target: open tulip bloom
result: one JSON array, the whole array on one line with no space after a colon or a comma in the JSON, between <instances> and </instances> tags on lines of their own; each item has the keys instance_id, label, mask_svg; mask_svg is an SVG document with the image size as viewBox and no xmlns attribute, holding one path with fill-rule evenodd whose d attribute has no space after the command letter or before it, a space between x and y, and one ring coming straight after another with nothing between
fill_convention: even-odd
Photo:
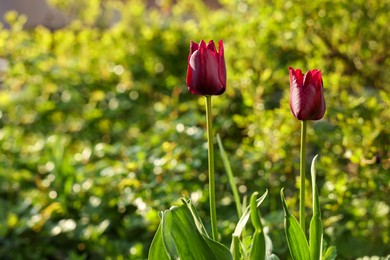
<instances>
[{"instance_id":1,"label":"open tulip bloom","mask_svg":"<svg viewBox=\"0 0 390 260\"><path fill-rule=\"evenodd\" d=\"M199 95L220 95L224 93L226 88L226 69L224 57L224 48L222 39L219 43L218 53L214 43L211 39L207 45L203 40L198 44L191 41L190 48L190 53L188 57L188 65L186 81L188 89L192 94Z\"/></svg>"}]
</instances>

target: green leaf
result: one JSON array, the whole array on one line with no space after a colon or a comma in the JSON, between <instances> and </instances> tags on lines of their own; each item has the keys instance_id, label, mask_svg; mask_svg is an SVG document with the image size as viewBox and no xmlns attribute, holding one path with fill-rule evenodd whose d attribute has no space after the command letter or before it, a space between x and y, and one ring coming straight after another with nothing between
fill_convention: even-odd
<instances>
[{"instance_id":1,"label":"green leaf","mask_svg":"<svg viewBox=\"0 0 390 260\"><path fill-rule=\"evenodd\" d=\"M189 199L182 199L184 205L177 207L173 207L169 210L160 213L161 223L153 240L149 253L149 259L153 260L178 259L232 259L232 255L230 253L228 248L218 242L211 239L208 235L202 223L196 210Z\"/></svg>"},{"instance_id":2,"label":"green leaf","mask_svg":"<svg viewBox=\"0 0 390 260\"><path fill-rule=\"evenodd\" d=\"M295 217L289 213L285 199L284 194L284 190L282 187L281 192L281 198L284 211L285 218L284 220L285 232L289 249L292 259L299 260L307 260L311 259L310 256L309 246L305 237L304 231L303 231Z\"/></svg>"},{"instance_id":3,"label":"green leaf","mask_svg":"<svg viewBox=\"0 0 390 260\"><path fill-rule=\"evenodd\" d=\"M257 201L256 201L258 193L254 192L251 197L250 200L250 213L252 224L255 228L255 232L253 236L252 246L250 255L250 259L253 260L264 260L266 256L266 247L265 238L261 221L260 215L257 208Z\"/></svg>"},{"instance_id":4,"label":"green leaf","mask_svg":"<svg viewBox=\"0 0 390 260\"><path fill-rule=\"evenodd\" d=\"M149 254L148 259L154 260L155 259L167 260L171 259L169 258L163 243L162 237L161 224L161 222L154 237L150 248L149 250Z\"/></svg>"},{"instance_id":5,"label":"green leaf","mask_svg":"<svg viewBox=\"0 0 390 260\"><path fill-rule=\"evenodd\" d=\"M214 240L208 237L203 236L204 239L211 249L213 253L216 257L216 259L233 259L232 256L232 255L227 247L217 241Z\"/></svg>"},{"instance_id":6,"label":"green leaf","mask_svg":"<svg viewBox=\"0 0 390 260\"><path fill-rule=\"evenodd\" d=\"M250 206L248 206L244 211L242 216L236 226L233 236L240 237L249 219L250 215ZM259 198L256 200L256 204L258 208L259 207L266 197L268 193L268 190L266 190L264 194Z\"/></svg>"},{"instance_id":7,"label":"green leaf","mask_svg":"<svg viewBox=\"0 0 390 260\"><path fill-rule=\"evenodd\" d=\"M162 224L162 239L167 253L170 259L179 259L199 260L203 259L207 260L218 259L232 259L232 255L230 254L229 249L216 241L212 240L206 236L201 234L196 226L194 218L190 210L186 204L178 207L173 207L169 210L167 210L163 213Z\"/></svg>"},{"instance_id":8,"label":"green leaf","mask_svg":"<svg viewBox=\"0 0 390 260\"><path fill-rule=\"evenodd\" d=\"M226 171L231 189L232 189L233 196L234 198L238 216L240 219L242 215L242 207L238 191L236 184L234 180L233 172L232 171L228 157L225 151L221 140L219 135L217 133L217 139L220 151L221 156L223 161L224 167Z\"/></svg>"},{"instance_id":9,"label":"green leaf","mask_svg":"<svg viewBox=\"0 0 390 260\"><path fill-rule=\"evenodd\" d=\"M264 260L266 256L266 252L264 236L263 232L255 231L254 235L253 236L252 247L250 253L250 259L253 260Z\"/></svg>"},{"instance_id":10,"label":"green leaf","mask_svg":"<svg viewBox=\"0 0 390 260\"><path fill-rule=\"evenodd\" d=\"M245 260L247 258L246 253L243 246L242 246L241 242L238 237L234 236L231 238L233 238L230 251L231 251L234 260L240 260L242 255Z\"/></svg>"},{"instance_id":11,"label":"green leaf","mask_svg":"<svg viewBox=\"0 0 390 260\"><path fill-rule=\"evenodd\" d=\"M313 158L311 168L312 186L312 190L313 198L312 196L313 210L313 215L310 224L310 236L309 240L311 260L318 260L322 259L323 231L321 217L321 213L319 203L319 199L318 190L316 184L316 172L315 168L316 166L316 162L318 155Z\"/></svg>"},{"instance_id":12,"label":"green leaf","mask_svg":"<svg viewBox=\"0 0 390 260\"><path fill-rule=\"evenodd\" d=\"M199 232L203 235L209 238L210 238L209 233L208 235L207 231L202 222L197 211L189 198L186 198L182 199L182 201L187 207L190 210L196 225Z\"/></svg>"}]
</instances>

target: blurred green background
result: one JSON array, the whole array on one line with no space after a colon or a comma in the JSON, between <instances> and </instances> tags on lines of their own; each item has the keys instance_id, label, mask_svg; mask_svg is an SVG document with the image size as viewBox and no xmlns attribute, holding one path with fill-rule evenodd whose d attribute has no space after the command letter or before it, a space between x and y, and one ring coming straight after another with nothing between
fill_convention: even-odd
<instances>
[{"instance_id":1,"label":"blurred green background","mask_svg":"<svg viewBox=\"0 0 390 260\"><path fill-rule=\"evenodd\" d=\"M213 98L215 129L220 135L228 153L242 197L269 189L269 195L260 209L274 244L274 252L282 259L288 259L288 250L283 230L282 209L279 193L284 186L289 205L297 213L298 203L299 147L300 123L292 115L289 108L289 86L288 65L306 70L317 68L322 70L327 111L323 120L308 123L308 163L315 154L320 154L317 171L326 242L337 246L338 259L354 259L365 256L385 256L390 253L390 136L390 29L389 24L390 2L385 0L328 0L310 1L220 0L219 5L211 8L196 1L158 1L152 6L146 6L143 1L69 1L51 0L52 4L73 15L73 21L65 28L53 31L40 27L23 31L25 17L10 13L5 17L12 27L0 30L0 223L0 259L145 259L159 221L157 212L179 203L182 196L191 197L208 228L207 167L204 98L192 95L186 90L185 79L190 41L224 39L228 77L227 92L221 96ZM219 228L227 245L237 220L234 203L220 156L216 149L217 195ZM113 14L120 15L118 22L108 27Z\"/></svg>"}]
</instances>

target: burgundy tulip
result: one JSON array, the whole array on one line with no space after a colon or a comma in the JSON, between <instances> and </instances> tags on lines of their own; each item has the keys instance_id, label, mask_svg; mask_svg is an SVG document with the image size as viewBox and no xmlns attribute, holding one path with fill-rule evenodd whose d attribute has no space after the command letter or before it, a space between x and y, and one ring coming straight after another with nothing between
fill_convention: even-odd
<instances>
[{"instance_id":1,"label":"burgundy tulip","mask_svg":"<svg viewBox=\"0 0 390 260\"><path fill-rule=\"evenodd\" d=\"M321 71L317 69L311 70L304 74L302 72L300 69L295 70L291 67L289 67L290 83L290 108L293 115L299 120L317 120L321 119L324 115L326 108L323 92L323 83L321 73Z\"/></svg>"},{"instance_id":2,"label":"burgundy tulip","mask_svg":"<svg viewBox=\"0 0 390 260\"><path fill-rule=\"evenodd\" d=\"M214 42L210 40L207 46L203 39L199 44L191 42L190 46L190 53L188 59L188 65L186 81L188 89L192 94L199 95L220 95L224 93L226 88L226 69L224 57L224 49L222 40L219 41L219 48L217 52Z\"/></svg>"}]
</instances>

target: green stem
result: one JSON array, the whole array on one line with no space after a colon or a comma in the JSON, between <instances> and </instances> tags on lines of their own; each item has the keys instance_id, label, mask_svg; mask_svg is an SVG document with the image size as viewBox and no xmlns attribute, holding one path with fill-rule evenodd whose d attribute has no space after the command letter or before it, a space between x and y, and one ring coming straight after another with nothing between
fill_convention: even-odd
<instances>
[{"instance_id":1,"label":"green stem","mask_svg":"<svg viewBox=\"0 0 390 260\"><path fill-rule=\"evenodd\" d=\"M306 158L306 139L307 121L303 120L302 122L301 120L301 137L300 164L300 225L304 233L305 233L305 178Z\"/></svg>"},{"instance_id":2,"label":"green stem","mask_svg":"<svg viewBox=\"0 0 390 260\"><path fill-rule=\"evenodd\" d=\"M212 119L211 102L211 96L206 96L206 110L207 126L208 148L208 158L209 180L209 195L210 209L210 213L212 229L212 236L214 240L218 240L217 219L216 211L215 188L215 182L214 159L214 154L213 131Z\"/></svg>"}]
</instances>

